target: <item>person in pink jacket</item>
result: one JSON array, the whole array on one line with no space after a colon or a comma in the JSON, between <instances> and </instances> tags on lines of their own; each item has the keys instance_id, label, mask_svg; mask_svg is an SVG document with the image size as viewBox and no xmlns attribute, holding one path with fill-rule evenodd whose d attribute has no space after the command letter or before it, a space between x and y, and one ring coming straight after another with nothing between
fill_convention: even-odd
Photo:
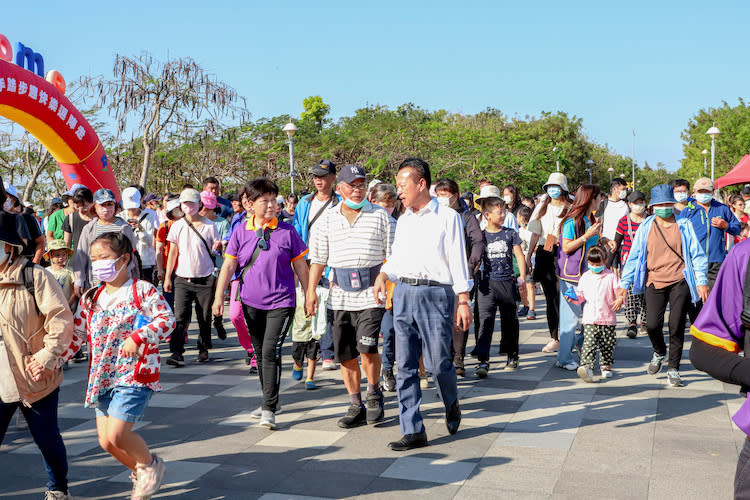
<instances>
[{"instance_id":1,"label":"person in pink jacket","mask_svg":"<svg viewBox=\"0 0 750 500\"><path fill-rule=\"evenodd\" d=\"M606 267L607 256L605 250L600 247L596 246L590 249L587 256L588 270L581 277L576 292L576 296L569 295L565 296L566 301L576 304L583 304L582 323L584 327L584 341L581 354L581 365L577 370L578 375L587 382L595 382L593 369L595 362L597 349L599 350L601 371L602 378L611 378L613 375L611 367L614 362L613 355L616 342L616 312L622 307L623 299L617 297L619 282L618 276Z\"/></svg>"}]
</instances>

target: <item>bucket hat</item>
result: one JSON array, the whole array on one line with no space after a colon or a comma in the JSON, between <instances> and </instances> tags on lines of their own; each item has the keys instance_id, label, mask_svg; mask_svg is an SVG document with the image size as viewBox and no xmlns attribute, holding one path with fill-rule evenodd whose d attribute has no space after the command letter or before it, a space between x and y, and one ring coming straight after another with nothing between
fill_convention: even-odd
<instances>
[{"instance_id":1,"label":"bucket hat","mask_svg":"<svg viewBox=\"0 0 750 500\"><path fill-rule=\"evenodd\" d=\"M546 190L548 186L553 185L558 185L564 192L569 192L569 190L566 176L560 172L554 172L549 175L548 180L543 186L543 190L547 191Z\"/></svg>"},{"instance_id":2,"label":"bucket hat","mask_svg":"<svg viewBox=\"0 0 750 500\"><path fill-rule=\"evenodd\" d=\"M672 186L665 184L655 185L651 190L651 199L649 203L649 207L657 204L668 203L676 203L673 192Z\"/></svg>"}]
</instances>

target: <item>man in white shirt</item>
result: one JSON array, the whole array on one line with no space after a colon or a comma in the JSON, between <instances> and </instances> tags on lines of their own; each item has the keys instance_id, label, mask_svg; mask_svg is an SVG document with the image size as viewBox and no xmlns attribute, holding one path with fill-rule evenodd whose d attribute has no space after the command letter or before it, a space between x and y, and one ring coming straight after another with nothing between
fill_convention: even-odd
<instances>
[{"instance_id":1,"label":"man in white shirt","mask_svg":"<svg viewBox=\"0 0 750 500\"><path fill-rule=\"evenodd\" d=\"M456 433L462 419L458 402L456 370L452 362L451 347L455 301L458 294L457 325L462 330L468 329L473 319L468 300L472 286L467 263L463 226L460 215L451 208L442 206L429 193L431 178L429 167L425 161L417 158L406 158L399 167L396 182L399 197L407 211L399 218L391 255L382 268L373 290L379 304L385 299L387 280L397 283L393 295L393 311L396 342L397 385L402 439L388 444L393 451L403 451L427 445L427 438L419 408L422 400L419 375L419 357L423 354L425 367L434 377L438 392L446 408L446 425L450 434Z\"/></svg>"},{"instance_id":2,"label":"man in white shirt","mask_svg":"<svg viewBox=\"0 0 750 500\"><path fill-rule=\"evenodd\" d=\"M384 416L384 398L379 386L381 359L377 349L384 309L383 305L376 302L372 293L372 287L383 263L389 256L393 239L389 215L384 209L367 201L366 177L363 168L353 165L344 165L338 174L338 191L344 200L336 208L326 211L310 238L310 279L307 290L306 311L309 316L316 314L318 306L316 287L327 265L331 267L332 284L327 302L333 316L332 329L336 359L341 365L342 377L349 394L351 403L345 416L337 422L340 428L349 428L381 421ZM362 402L361 387L362 370L367 378L366 406Z\"/></svg>"},{"instance_id":3,"label":"man in white shirt","mask_svg":"<svg viewBox=\"0 0 750 500\"><path fill-rule=\"evenodd\" d=\"M597 218L602 221L602 241L607 244L611 252L615 251L616 245L614 241L618 224L621 218L630 213L626 199L627 195L627 184L625 180L621 178L615 178L612 183L609 197L602 202L597 213ZM619 266L619 259L616 255L613 263L613 267Z\"/></svg>"}]
</instances>

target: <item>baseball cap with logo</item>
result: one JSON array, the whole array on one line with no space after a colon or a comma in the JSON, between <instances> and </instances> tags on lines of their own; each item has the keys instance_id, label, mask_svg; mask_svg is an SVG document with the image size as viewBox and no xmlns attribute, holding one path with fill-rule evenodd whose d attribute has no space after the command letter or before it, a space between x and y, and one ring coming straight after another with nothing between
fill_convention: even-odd
<instances>
[{"instance_id":1,"label":"baseball cap with logo","mask_svg":"<svg viewBox=\"0 0 750 500\"><path fill-rule=\"evenodd\" d=\"M187 202L200 203L200 194L196 189L188 188L183 190L180 194L179 199L180 203Z\"/></svg>"},{"instance_id":2,"label":"baseball cap with logo","mask_svg":"<svg viewBox=\"0 0 750 500\"><path fill-rule=\"evenodd\" d=\"M114 195L112 191L108 189L103 188L98 190L94 194L94 202L100 205L106 202L116 202Z\"/></svg>"},{"instance_id":3,"label":"baseball cap with logo","mask_svg":"<svg viewBox=\"0 0 750 500\"><path fill-rule=\"evenodd\" d=\"M335 164L331 161L326 159L327 160L321 160L318 165L314 167L310 170L313 175L320 176L331 174L336 174L336 168Z\"/></svg>"},{"instance_id":4,"label":"baseball cap with logo","mask_svg":"<svg viewBox=\"0 0 750 500\"><path fill-rule=\"evenodd\" d=\"M364 170L360 167L355 165L346 165L340 169L337 178L337 182L342 182L350 184L356 180L361 179L365 179L366 177Z\"/></svg>"},{"instance_id":5,"label":"baseball cap with logo","mask_svg":"<svg viewBox=\"0 0 750 500\"><path fill-rule=\"evenodd\" d=\"M141 195L138 189L134 187L129 187L124 189L122 193L122 203L123 209L133 209L140 208L141 204Z\"/></svg>"}]
</instances>

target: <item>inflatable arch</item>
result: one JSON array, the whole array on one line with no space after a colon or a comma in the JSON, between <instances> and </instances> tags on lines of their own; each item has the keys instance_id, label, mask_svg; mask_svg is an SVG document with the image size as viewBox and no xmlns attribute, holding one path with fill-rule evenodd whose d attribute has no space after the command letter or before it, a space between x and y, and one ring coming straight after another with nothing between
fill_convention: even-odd
<instances>
[{"instance_id":1,"label":"inflatable arch","mask_svg":"<svg viewBox=\"0 0 750 500\"><path fill-rule=\"evenodd\" d=\"M23 45L19 43L18 65L11 63L7 53L8 47L7 38L0 34L0 115L18 124L34 136L50 153L57 162L68 188L77 183L85 185L93 191L102 188L111 189L119 200L119 189L102 144L97 135L84 117L64 95L65 83L60 74L52 69L47 75L48 81L32 71L23 68ZM27 56L30 69L33 59Z\"/></svg>"}]
</instances>

